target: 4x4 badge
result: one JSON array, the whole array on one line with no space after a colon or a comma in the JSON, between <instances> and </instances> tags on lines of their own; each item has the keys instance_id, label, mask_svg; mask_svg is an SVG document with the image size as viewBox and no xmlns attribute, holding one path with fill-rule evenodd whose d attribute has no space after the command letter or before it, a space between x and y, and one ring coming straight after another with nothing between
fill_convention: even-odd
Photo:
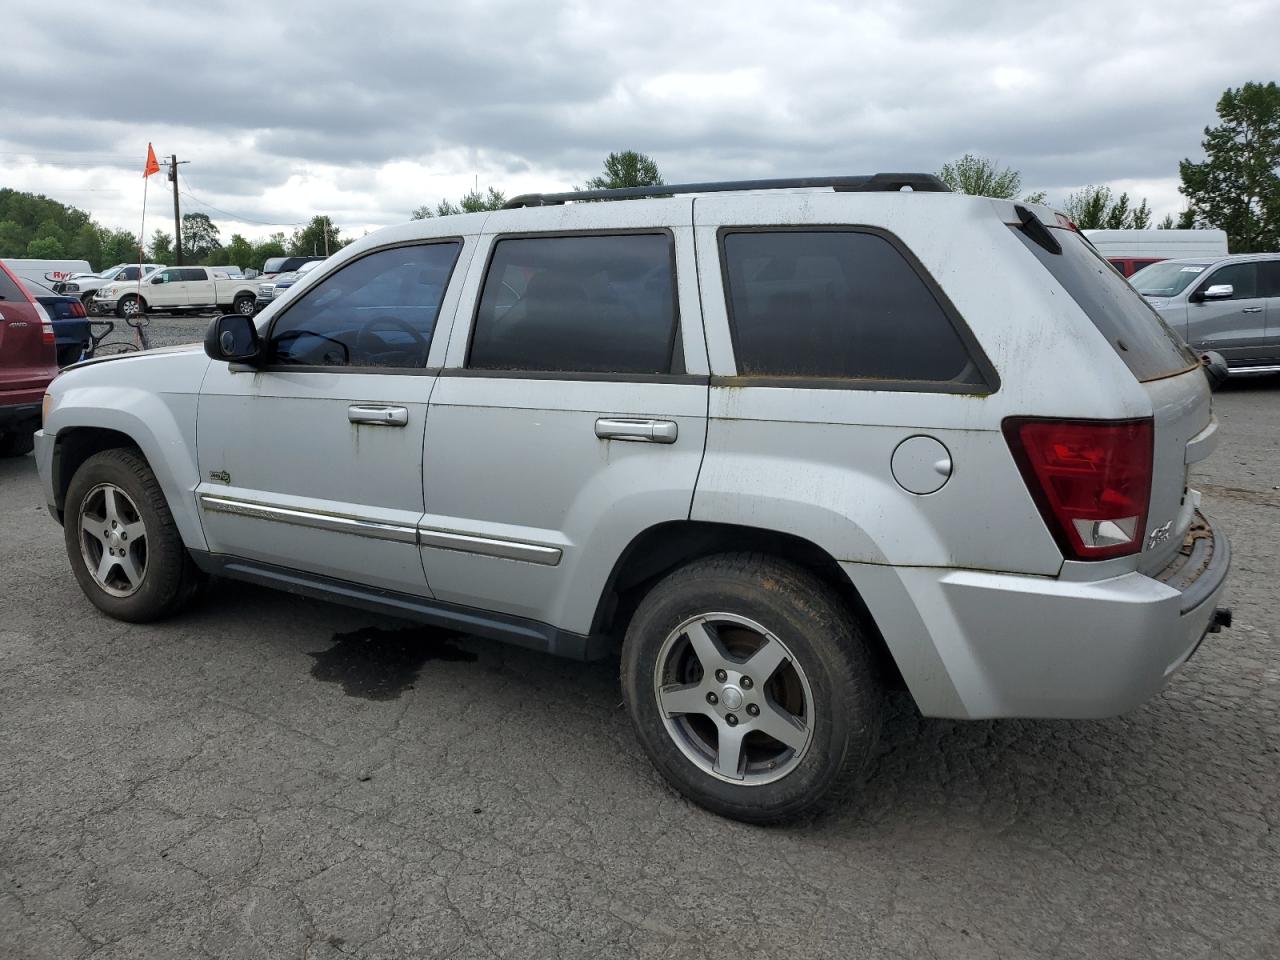
<instances>
[{"instance_id":1,"label":"4x4 badge","mask_svg":"<svg viewBox=\"0 0 1280 960\"><path fill-rule=\"evenodd\" d=\"M209 478L212 481L217 481L229 485L231 481L231 477L230 473L224 470L218 471L210 471Z\"/></svg>"},{"instance_id":2,"label":"4x4 badge","mask_svg":"<svg viewBox=\"0 0 1280 960\"><path fill-rule=\"evenodd\" d=\"M1173 525L1173 521L1167 521L1167 522L1151 531L1148 538L1148 549L1152 548L1168 539Z\"/></svg>"}]
</instances>

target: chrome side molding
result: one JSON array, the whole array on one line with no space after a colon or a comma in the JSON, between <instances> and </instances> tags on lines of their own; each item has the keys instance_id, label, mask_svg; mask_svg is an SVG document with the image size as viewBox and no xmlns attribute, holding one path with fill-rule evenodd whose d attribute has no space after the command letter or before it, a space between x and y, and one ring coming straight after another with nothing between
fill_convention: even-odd
<instances>
[{"instance_id":1,"label":"chrome side molding","mask_svg":"<svg viewBox=\"0 0 1280 960\"><path fill-rule=\"evenodd\" d=\"M561 548L539 543L490 537L424 526L420 527L382 522L343 514L281 507L248 500L211 494L199 494L199 503L205 510L272 522L276 522L371 538L551 566L559 565L563 552Z\"/></svg>"},{"instance_id":2,"label":"chrome side molding","mask_svg":"<svg viewBox=\"0 0 1280 960\"><path fill-rule=\"evenodd\" d=\"M256 502L201 493L199 502L206 510L258 519L284 523L371 538L407 543L417 543L417 531L415 527L381 522L333 513L300 510L269 505Z\"/></svg>"}]
</instances>

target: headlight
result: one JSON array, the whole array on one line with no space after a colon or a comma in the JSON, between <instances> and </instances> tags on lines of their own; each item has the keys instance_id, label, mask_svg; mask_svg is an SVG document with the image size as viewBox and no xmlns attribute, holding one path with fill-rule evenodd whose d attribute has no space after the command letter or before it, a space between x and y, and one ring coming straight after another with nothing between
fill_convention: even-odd
<instances>
[{"instance_id":1,"label":"headlight","mask_svg":"<svg viewBox=\"0 0 1280 960\"><path fill-rule=\"evenodd\" d=\"M75 293L79 292L79 285L73 282L68 282L64 284L64 292L71 293Z\"/></svg>"}]
</instances>

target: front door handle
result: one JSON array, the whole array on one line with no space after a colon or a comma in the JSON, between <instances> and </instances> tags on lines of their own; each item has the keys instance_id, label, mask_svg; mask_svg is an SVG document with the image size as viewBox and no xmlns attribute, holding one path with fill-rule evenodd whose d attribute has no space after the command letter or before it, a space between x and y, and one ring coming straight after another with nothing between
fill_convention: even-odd
<instances>
[{"instance_id":1,"label":"front door handle","mask_svg":"<svg viewBox=\"0 0 1280 960\"><path fill-rule=\"evenodd\" d=\"M1242 312L1247 314L1258 313L1262 313L1263 307L1257 307L1243 308Z\"/></svg>"},{"instance_id":2,"label":"front door handle","mask_svg":"<svg viewBox=\"0 0 1280 960\"><path fill-rule=\"evenodd\" d=\"M678 424L672 420L602 417L595 420L595 435L601 439L613 439L627 441L662 443L670 444L676 441L678 434Z\"/></svg>"},{"instance_id":3,"label":"front door handle","mask_svg":"<svg viewBox=\"0 0 1280 960\"><path fill-rule=\"evenodd\" d=\"M351 423L404 427L409 419L407 408L399 406L364 404L353 404L348 407L348 418Z\"/></svg>"}]
</instances>

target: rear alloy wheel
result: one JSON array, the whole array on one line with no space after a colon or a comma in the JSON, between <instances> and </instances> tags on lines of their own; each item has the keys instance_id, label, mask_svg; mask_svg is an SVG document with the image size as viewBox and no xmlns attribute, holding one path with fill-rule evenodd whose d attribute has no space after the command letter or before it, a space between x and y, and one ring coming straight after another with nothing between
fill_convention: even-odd
<instances>
[{"instance_id":1,"label":"rear alloy wheel","mask_svg":"<svg viewBox=\"0 0 1280 960\"><path fill-rule=\"evenodd\" d=\"M255 298L243 297L236 300L234 303L235 312L243 316L252 316L255 311Z\"/></svg>"},{"instance_id":2,"label":"rear alloy wheel","mask_svg":"<svg viewBox=\"0 0 1280 960\"><path fill-rule=\"evenodd\" d=\"M193 563L181 539L159 484L146 462L135 449L111 449L91 456L76 472L67 491L64 513L64 540L73 571L84 593L100 610L123 621L142 622L156 620L174 613L190 599L204 578Z\"/></svg>"},{"instance_id":3,"label":"rear alloy wheel","mask_svg":"<svg viewBox=\"0 0 1280 960\"><path fill-rule=\"evenodd\" d=\"M654 675L655 692L667 732L687 758L705 773L730 784L761 784L784 778L801 762L812 738L813 696L806 674L785 644L762 625L748 618L728 613L713 613L693 617L669 633L659 652Z\"/></svg>"},{"instance_id":4,"label":"rear alloy wheel","mask_svg":"<svg viewBox=\"0 0 1280 960\"><path fill-rule=\"evenodd\" d=\"M837 593L810 572L785 560L754 554L728 554L699 560L669 574L646 595L629 624L622 654L622 690L640 741L657 768L674 787L694 801L718 813L748 822L776 822L838 801L861 782L862 771L873 752L881 720L883 691L860 623Z\"/></svg>"}]
</instances>

